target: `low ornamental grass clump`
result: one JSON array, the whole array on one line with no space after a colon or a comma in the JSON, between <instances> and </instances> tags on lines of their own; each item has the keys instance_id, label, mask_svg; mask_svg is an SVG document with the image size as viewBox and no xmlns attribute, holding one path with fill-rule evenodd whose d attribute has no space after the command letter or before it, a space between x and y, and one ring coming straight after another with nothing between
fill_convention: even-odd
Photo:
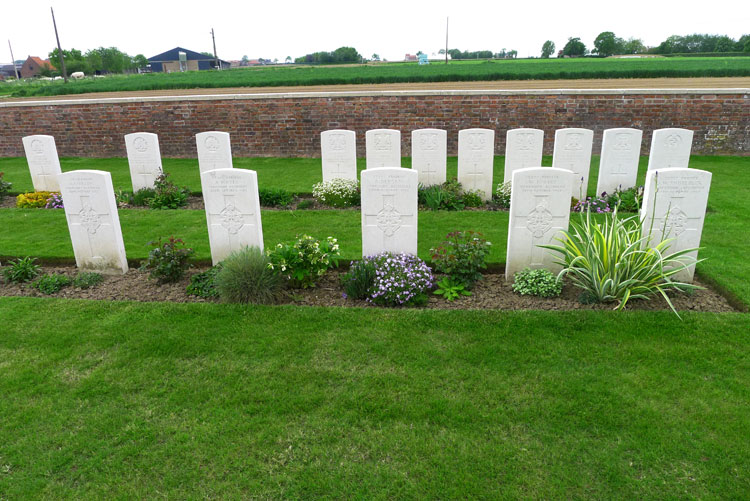
<instances>
[{"instance_id":1,"label":"low ornamental grass clump","mask_svg":"<svg viewBox=\"0 0 750 501\"><path fill-rule=\"evenodd\" d=\"M274 304L283 290L284 278L281 274L275 272L267 255L257 247L245 247L232 253L221 262L221 266L212 268L217 270L212 278L210 273L202 278L200 291L203 297L213 297L208 284L212 281L217 295L224 302L249 304ZM199 292L196 288L195 292Z\"/></svg>"},{"instance_id":2,"label":"low ornamental grass clump","mask_svg":"<svg viewBox=\"0 0 750 501\"><path fill-rule=\"evenodd\" d=\"M565 236L557 240L563 245L541 245L559 255L557 263L563 266L558 278L565 276L576 286L584 290L582 299L599 303L617 302L616 310L622 310L631 298L647 299L659 293L673 310L677 314L667 292L672 291L687 291L700 288L692 284L676 281L672 277L697 261L687 256L698 249L686 249L672 253L668 252L673 239L666 239L652 246L652 228L644 228L644 223L637 215L624 218L620 217L616 207L613 212L603 215L605 221L601 224L593 219L590 211L580 215L577 221L572 219L570 223L571 229L563 232Z\"/></svg>"},{"instance_id":3,"label":"low ornamental grass clump","mask_svg":"<svg viewBox=\"0 0 750 501\"><path fill-rule=\"evenodd\" d=\"M332 207L339 208L355 206L360 204L360 194L358 180L340 178L336 178L332 180L315 184L312 191L314 198L320 203Z\"/></svg>"},{"instance_id":4,"label":"low ornamental grass clump","mask_svg":"<svg viewBox=\"0 0 750 501\"><path fill-rule=\"evenodd\" d=\"M9 261L2 271L5 278L8 282L15 283L23 283L31 281L40 274L40 266L36 264L36 259L29 256L12 261Z\"/></svg>"},{"instance_id":5,"label":"low ornamental grass clump","mask_svg":"<svg viewBox=\"0 0 750 501\"><path fill-rule=\"evenodd\" d=\"M264 207L287 207L294 201L294 194L282 188L259 188L258 191L260 205Z\"/></svg>"}]
</instances>

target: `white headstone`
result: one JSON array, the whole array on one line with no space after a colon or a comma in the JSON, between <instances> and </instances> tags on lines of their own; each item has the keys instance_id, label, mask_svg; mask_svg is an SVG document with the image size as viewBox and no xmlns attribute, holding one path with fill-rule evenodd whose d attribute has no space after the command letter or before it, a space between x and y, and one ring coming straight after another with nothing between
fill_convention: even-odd
<instances>
[{"instance_id":1,"label":"white headstone","mask_svg":"<svg viewBox=\"0 0 750 501\"><path fill-rule=\"evenodd\" d=\"M479 190L484 201L491 199L493 191L494 140L495 130L476 128L474 129L459 130L458 141L458 180L465 190Z\"/></svg>"},{"instance_id":2,"label":"white headstone","mask_svg":"<svg viewBox=\"0 0 750 501\"><path fill-rule=\"evenodd\" d=\"M425 187L444 183L446 180L447 158L447 131L440 129L420 129L412 131L412 169L417 171L419 175L419 183Z\"/></svg>"},{"instance_id":3,"label":"white headstone","mask_svg":"<svg viewBox=\"0 0 750 501\"><path fill-rule=\"evenodd\" d=\"M231 253L247 246L263 248L263 237L256 171L244 169L220 169L200 173L207 220L212 261L215 265L224 259Z\"/></svg>"},{"instance_id":4,"label":"white headstone","mask_svg":"<svg viewBox=\"0 0 750 501\"><path fill-rule=\"evenodd\" d=\"M346 130L329 130L321 133L322 178L325 183L337 178L357 180L356 149L356 135L354 131Z\"/></svg>"},{"instance_id":5,"label":"white headstone","mask_svg":"<svg viewBox=\"0 0 750 501\"><path fill-rule=\"evenodd\" d=\"M400 131L391 129L376 129L366 131L366 169L389 167L401 167L401 148Z\"/></svg>"},{"instance_id":6,"label":"white headstone","mask_svg":"<svg viewBox=\"0 0 750 501\"><path fill-rule=\"evenodd\" d=\"M61 172L60 164L57 151L54 137L47 135L33 135L24 137L23 136L22 140L32 180L33 186L35 191L59 191L59 185L57 177Z\"/></svg>"},{"instance_id":7,"label":"white headstone","mask_svg":"<svg viewBox=\"0 0 750 501\"><path fill-rule=\"evenodd\" d=\"M196 139L198 155L199 167L201 173L210 170L229 168L233 168L232 159L230 137L230 133L215 131L209 131L196 134Z\"/></svg>"},{"instance_id":8,"label":"white headstone","mask_svg":"<svg viewBox=\"0 0 750 501\"><path fill-rule=\"evenodd\" d=\"M542 165L543 145L544 134L543 130L528 128L520 128L507 131L506 140L504 178L503 182L506 183L512 181L512 175L515 170L532 167L539 167Z\"/></svg>"},{"instance_id":9,"label":"white headstone","mask_svg":"<svg viewBox=\"0 0 750 501\"><path fill-rule=\"evenodd\" d=\"M657 129L653 132L648 165L648 170L678 167L679 168L688 168L694 132L690 130L678 128Z\"/></svg>"},{"instance_id":10,"label":"white headstone","mask_svg":"<svg viewBox=\"0 0 750 501\"><path fill-rule=\"evenodd\" d=\"M418 173L412 169L390 168L380 168L372 170L366 170L361 173L361 203L362 247L363 257L385 252L417 254L417 208Z\"/></svg>"},{"instance_id":11,"label":"white headstone","mask_svg":"<svg viewBox=\"0 0 750 501\"><path fill-rule=\"evenodd\" d=\"M77 267L81 270L98 272L104 274L125 274L128 268L112 180L110 172L94 170L77 170L59 174L58 179Z\"/></svg>"},{"instance_id":12,"label":"white headstone","mask_svg":"<svg viewBox=\"0 0 750 501\"><path fill-rule=\"evenodd\" d=\"M153 188L155 179L163 173L162 169L160 152L158 138L157 134L141 132L128 134L124 136L133 189L134 193L142 189Z\"/></svg>"},{"instance_id":13,"label":"white headstone","mask_svg":"<svg viewBox=\"0 0 750 501\"><path fill-rule=\"evenodd\" d=\"M596 195L598 196L605 192L609 194L613 193L618 189L625 190L636 185L642 135L642 130L628 128L605 129L603 136Z\"/></svg>"},{"instance_id":14,"label":"white headstone","mask_svg":"<svg viewBox=\"0 0 750 501\"><path fill-rule=\"evenodd\" d=\"M574 175L571 195L579 200L586 199L589 176L593 139L593 131L589 129L576 128L556 129L552 167L570 170Z\"/></svg>"},{"instance_id":15,"label":"white headstone","mask_svg":"<svg viewBox=\"0 0 750 501\"><path fill-rule=\"evenodd\" d=\"M515 273L527 267L534 269L543 268L559 273L561 266L554 263L556 255L548 250L537 246L558 243L555 238L561 238L561 231L568 229L573 179L573 175L569 170L548 167L525 168L514 172L512 180L511 199L505 275L507 281L512 281Z\"/></svg>"},{"instance_id":16,"label":"white headstone","mask_svg":"<svg viewBox=\"0 0 750 501\"><path fill-rule=\"evenodd\" d=\"M665 239L674 238L666 252L672 253L691 248L699 248L707 204L712 174L703 170L683 168L670 168L668 169L657 169L647 172L641 216L645 221L645 231L652 228L651 247ZM689 282L693 280L695 265L673 275L674 280ZM687 255L697 260L698 251L696 251Z\"/></svg>"}]
</instances>

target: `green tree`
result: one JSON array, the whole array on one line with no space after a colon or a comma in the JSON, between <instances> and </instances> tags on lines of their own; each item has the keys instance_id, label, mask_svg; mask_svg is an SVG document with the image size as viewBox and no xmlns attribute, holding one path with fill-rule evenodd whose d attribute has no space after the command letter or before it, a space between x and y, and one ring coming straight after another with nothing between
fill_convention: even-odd
<instances>
[{"instance_id":1,"label":"green tree","mask_svg":"<svg viewBox=\"0 0 750 501\"><path fill-rule=\"evenodd\" d=\"M380 57L377 53L373 53L373 55L371 57L372 60L375 61L380 61Z\"/></svg>"},{"instance_id":2,"label":"green tree","mask_svg":"<svg viewBox=\"0 0 750 501\"><path fill-rule=\"evenodd\" d=\"M241 62L245 63L249 62L249 57L247 55L243 55L241 59Z\"/></svg>"},{"instance_id":3,"label":"green tree","mask_svg":"<svg viewBox=\"0 0 750 501\"><path fill-rule=\"evenodd\" d=\"M638 54L646 52L646 47L641 39L631 38L624 42L623 49L623 54Z\"/></svg>"},{"instance_id":4,"label":"green tree","mask_svg":"<svg viewBox=\"0 0 750 501\"><path fill-rule=\"evenodd\" d=\"M287 56L285 59L285 63L290 63L292 62L292 58L291 56Z\"/></svg>"},{"instance_id":5,"label":"green tree","mask_svg":"<svg viewBox=\"0 0 750 501\"><path fill-rule=\"evenodd\" d=\"M143 68L147 67L149 63L147 58L142 54L139 54L134 57L133 58L133 65L137 68Z\"/></svg>"},{"instance_id":6,"label":"green tree","mask_svg":"<svg viewBox=\"0 0 750 501\"><path fill-rule=\"evenodd\" d=\"M555 49L555 44L552 40L548 40L546 41L545 41L542 47L542 51L541 56L543 58L548 58L554 53Z\"/></svg>"},{"instance_id":7,"label":"green tree","mask_svg":"<svg viewBox=\"0 0 750 501\"><path fill-rule=\"evenodd\" d=\"M564 56L574 57L586 55L587 51L585 44L577 37L576 38L570 37L568 41L564 47L562 52Z\"/></svg>"},{"instance_id":8,"label":"green tree","mask_svg":"<svg viewBox=\"0 0 750 501\"><path fill-rule=\"evenodd\" d=\"M63 50L63 54L67 73L70 74L76 72L83 72L87 74L91 74L91 69L80 50L72 49L70 50ZM57 48L55 48L48 54L48 58L52 67L59 73L60 71L60 65L59 52Z\"/></svg>"},{"instance_id":9,"label":"green tree","mask_svg":"<svg viewBox=\"0 0 750 501\"><path fill-rule=\"evenodd\" d=\"M599 33L594 42L594 49L591 51L601 56L609 56L623 53L624 45L623 39L616 37L614 33L610 31Z\"/></svg>"}]
</instances>

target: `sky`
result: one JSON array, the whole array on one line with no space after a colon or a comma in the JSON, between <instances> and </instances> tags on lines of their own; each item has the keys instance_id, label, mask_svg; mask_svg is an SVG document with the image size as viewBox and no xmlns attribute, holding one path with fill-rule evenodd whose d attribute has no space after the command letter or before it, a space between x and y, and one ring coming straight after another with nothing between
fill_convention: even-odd
<instances>
[{"instance_id":1,"label":"sky","mask_svg":"<svg viewBox=\"0 0 750 501\"><path fill-rule=\"evenodd\" d=\"M435 0L429 2L333 0L243 2L220 0L175 2L132 0L121 1L95 0L8 0L0 9L0 63L11 60L6 40L11 40L15 59L24 59L30 55L45 57L56 46L49 7L54 7L62 47L66 50L73 48L85 51L93 48L114 46L131 55L141 54L150 57L178 46L201 52L212 52L211 29L215 29L217 54L223 60L236 60L243 57L284 60L288 55L293 58L317 51L331 51L342 46L352 46L368 59L374 54L392 61L403 60L405 54L420 51L431 54L445 47L446 18L449 18L449 47L464 50L518 50L518 57L539 56L543 42L551 39L561 50L569 37L579 37L590 50L599 32L610 31L623 38L640 38L648 46L657 45L669 36L697 33L725 34L735 39L750 31L750 4L745 0L704 2L692 1L629 0L618 3L599 0L549 1L545 0L485 1L464 2Z\"/></svg>"}]
</instances>

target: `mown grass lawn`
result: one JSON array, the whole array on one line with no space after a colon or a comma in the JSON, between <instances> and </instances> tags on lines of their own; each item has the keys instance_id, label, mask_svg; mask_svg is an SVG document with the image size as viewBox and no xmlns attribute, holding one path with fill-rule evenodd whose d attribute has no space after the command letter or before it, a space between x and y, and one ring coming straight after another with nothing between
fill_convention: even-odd
<instances>
[{"instance_id":1,"label":"mown grass lawn","mask_svg":"<svg viewBox=\"0 0 750 501\"><path fill-rule=\"evenodd\" d=\"M157 304L0 297L0 499L51 498L206 498L585 498L589 499L744 498L750 490L750 440L750 385L749 314L682 314L682 322L670 312L549 312L378 310L290 307L245 307L216 304ZM750 305L747 223L750 158L693 157L691 165L714 173L699 273ZM59 210L0 209L0 255L73 258L63 212ZM203 260L209 256L203 211L120 211L128 257L145 258L148 239L172 234L185 238ZM266 244L293 237L298 232L339 236L345 258L359 257L359 211L263 211ZM452 229L479 229L493 241L492 263L504 262L507 212L419 213L420 256ZM298 176L320 176L317 161L300 160ZM284 160L268 160L268 181ZM13 159L0 161L0 169L11 175ZM114 174L129 183L125 163ZM185 174L198 167L185 163Z\"/></svg>"}]
</instances>

